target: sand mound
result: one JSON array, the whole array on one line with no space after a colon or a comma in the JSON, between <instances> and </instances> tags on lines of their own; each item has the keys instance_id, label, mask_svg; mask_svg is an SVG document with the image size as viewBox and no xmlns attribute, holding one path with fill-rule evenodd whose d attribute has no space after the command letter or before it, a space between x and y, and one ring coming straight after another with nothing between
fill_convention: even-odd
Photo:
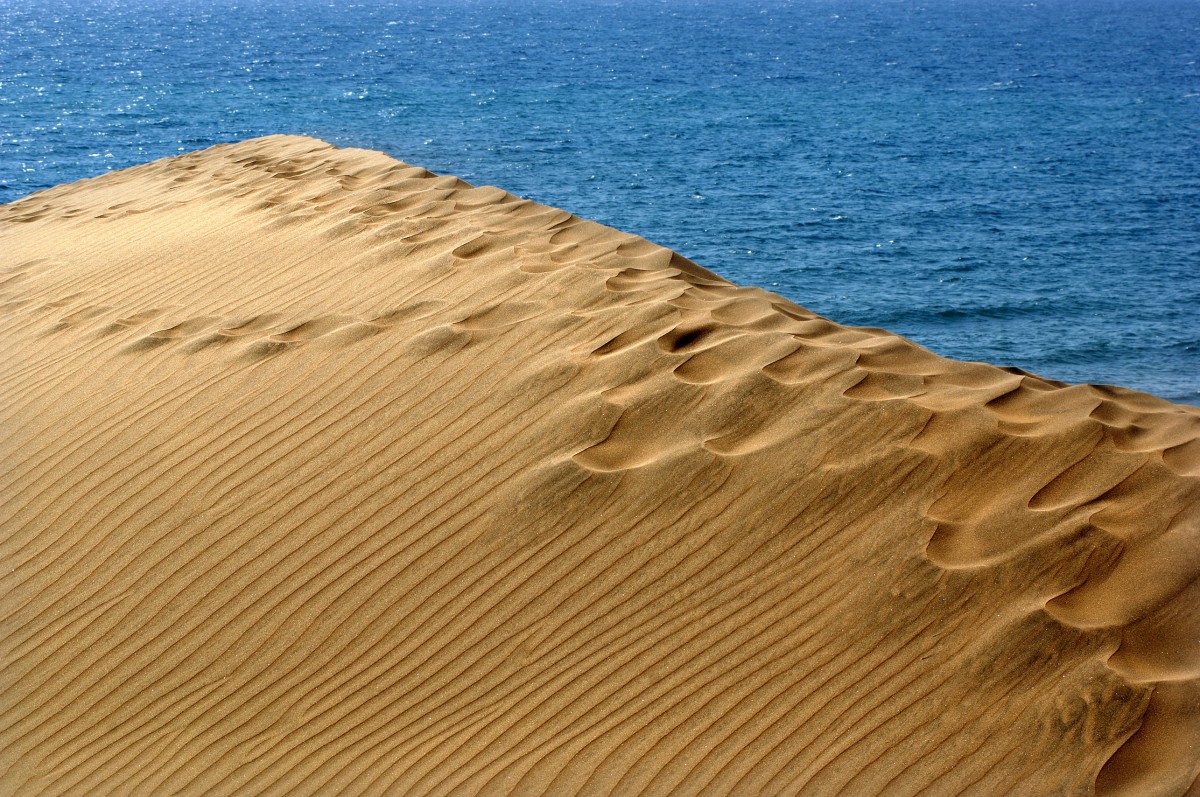
<instances>
[{"instance_id":1,"label":"sand mound","mask_svg":"<svg viewBox=\"0 0 1200 797\"><path fill-rule=\"evenodd\" d=\"M0 792L7 794L751 793L774 794L1180 794L1200 788L1200 411L1118 388L1056 384L1018 371L945 360L882 330L841 327L763 290L736 287L666 249L559 211L368 153L296 137L272 137L187 155L45 191L0 209L0 451Z\"/></svg>"}]
</instances>

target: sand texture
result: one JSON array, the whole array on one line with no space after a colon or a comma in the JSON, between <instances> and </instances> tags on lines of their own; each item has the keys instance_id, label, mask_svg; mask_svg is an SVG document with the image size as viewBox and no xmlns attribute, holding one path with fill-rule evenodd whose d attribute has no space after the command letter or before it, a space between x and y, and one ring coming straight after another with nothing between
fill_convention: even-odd
<instances>
[{"instance_id":1,"label":"sand texture","mask_svg":"<svg viewBox=\"0 0 1200 797\"><path fill-rule=\"evenodd\" d=\"M1200 785L1200 411L1125 389L1053 383L1016 370L946 360L884 330L842 327L764 290L736 286L662 247L557 210L363 151L282 135L214 148L37 193L0 211L0 795L51 794L1004 794L1197 795Z\"/></svg>"}]
</instances>

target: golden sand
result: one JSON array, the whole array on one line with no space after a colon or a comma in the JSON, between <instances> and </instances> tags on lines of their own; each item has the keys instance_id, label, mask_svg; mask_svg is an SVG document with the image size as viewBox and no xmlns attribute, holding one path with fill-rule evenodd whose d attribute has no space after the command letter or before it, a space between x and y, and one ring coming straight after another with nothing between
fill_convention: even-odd
<instances>
[{"instance_id":1,"label":"golden sand","mask_svg":"<svg viewBox=\"0 0 1200 797\"><path fill-rule=\"evenodd\" d=\"M1120 388L1063 385L1010 369L946 360L883 330L842 327L761 289L738 287L655 244L489 188L478 188L372 153L293 136L216 147L42 192L0 209L0 794L14 794L1010 794L1180 795L1200 788L1200 411Z\"/></svg>"}]
</instances>

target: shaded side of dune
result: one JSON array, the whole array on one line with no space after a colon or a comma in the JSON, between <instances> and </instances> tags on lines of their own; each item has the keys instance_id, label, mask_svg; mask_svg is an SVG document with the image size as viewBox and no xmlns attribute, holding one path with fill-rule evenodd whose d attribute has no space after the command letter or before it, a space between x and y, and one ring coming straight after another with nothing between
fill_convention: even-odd
<instances>
[{"instance_id":1,"label":"shaded side of dune","mask_svg":"<svg viewBox=\"0 0 1200 797\"><path fill-rule=\"evenodd\" d=\"M18 794L435 793L1183 794L1200 786L1200 411L1120 388L1064 385L1016 371L943 359L883 330L842 327L763 290L738 287L661 247L560 211L365 152L298 137L270 137L198 152L42 192L0 210L0 793Z\"/></svg>"}]
</instances>

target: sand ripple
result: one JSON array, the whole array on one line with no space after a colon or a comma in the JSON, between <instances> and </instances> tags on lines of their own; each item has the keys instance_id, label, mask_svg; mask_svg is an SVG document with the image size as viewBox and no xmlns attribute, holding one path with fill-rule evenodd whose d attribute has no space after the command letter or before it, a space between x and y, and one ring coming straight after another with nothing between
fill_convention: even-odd
<instances>
[{"instance_id":1,"label":"sand ripple","mask_svg":"<svg viewBox=\"0 0 1200 797\"><path fill-rule=\"evenodd\" d=\"M943 359L883 330L841 327L763 290L737 287L664 248L556 210L364 152L297 137L271 137L199 152L49 190L0 209L0 451L0 791L7 794L414 794L427 793L1184 794L1200 770L1200 411L1118 388L1058 384L1021 372Z\"/></svg>"}]
</instances>

